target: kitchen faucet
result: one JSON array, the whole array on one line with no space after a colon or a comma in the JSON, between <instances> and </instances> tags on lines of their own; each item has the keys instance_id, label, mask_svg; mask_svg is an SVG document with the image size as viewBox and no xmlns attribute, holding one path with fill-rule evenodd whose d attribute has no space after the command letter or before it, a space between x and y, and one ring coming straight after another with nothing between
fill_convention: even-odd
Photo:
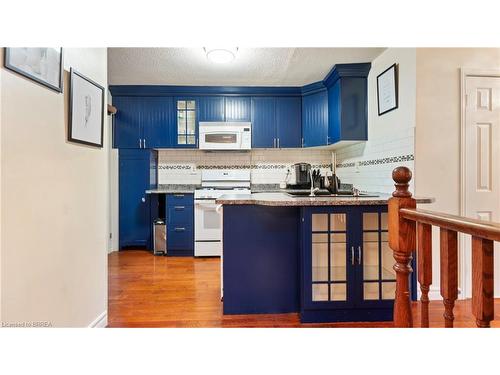
<instances>
[{"instance_id":1,"label":"kitchen faucet","mask_svg":"<svg viewBox=\"0 0 500 375\"><path fill-rule=\"evenodd\" d=\"M309 169L310 181L311 179L310 195L308 196L313 197L314 197L316 192L319 191L319 188L314 188L314 183L313 174L311 169Z\"/></svg>"}]
</instances>

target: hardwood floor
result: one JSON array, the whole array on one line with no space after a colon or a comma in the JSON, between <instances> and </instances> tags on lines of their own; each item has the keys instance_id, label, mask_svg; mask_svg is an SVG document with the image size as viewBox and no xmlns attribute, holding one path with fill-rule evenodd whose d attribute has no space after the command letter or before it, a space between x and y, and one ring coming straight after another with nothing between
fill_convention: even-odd
<instances>
[{"instance_id":1,"label":"hardwood floor","mask_svg":"<svg viewBox=\"0 0 500 375\"><path fill-rule=\"evenodd\" d=\"M150 253L142 250L128 250L109 254L109 284L108 327L392 327L392 322L364 323L301 324L297 314L223 315L220 297L220 262L218 258L194 258L154 256ZM475 323L471 310L470 300L458 301L454 310L456 327L475 327ZM444 327L444 320L442 316L444 309L441 301L430 301L430 327ZM495 303L495 319L491 327L500 327L500 298ZM415 302L413 306L414 324L418 326L420 319L419 304Z\"/></svg>"}]
</instances>

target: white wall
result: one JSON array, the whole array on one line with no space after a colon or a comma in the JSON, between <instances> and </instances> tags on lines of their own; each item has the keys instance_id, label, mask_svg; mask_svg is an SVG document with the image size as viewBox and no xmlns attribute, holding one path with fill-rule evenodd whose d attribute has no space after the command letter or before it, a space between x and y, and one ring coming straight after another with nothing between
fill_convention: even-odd
<instances>
[{"instance_id":1,"label":"white wall","mask_svg":"<svg viewBox=\"0 0 500 375\"><path fill-rule=\"evenodd\" d=\"M2 221L2 217L1 212L3 212L2 207L2 175L3 175L2 170L3 159L2 158L3 153L2 150L2 114L2 89L1 91L2 83L2 74L4 70L0 69L0 322L2 322L2 311L3 309L2 296L2 245L3 241L1 240L3 236L2 235L3 230ZM3 61L3 49L0 49L0 60Z\"/></svg>"},{"instance_id":2,"label":"white wall","mask_svg":"<svg viewBox=\"0 0 500 375\"><path fill-rule=\"evenodd\" d=\"M118 251L119 247L119 200L118 177L118 150L112 148L112 129L113 117L108 115L108 123L109 135L108 139L109 155L109 191L110 227L111 238L109 240L108 252ZM112 104L112 97L110 93L108 93L108 103Z\"/></svg>"},{"instance_id":3,"label":"white wall","mask_svg":"<svg viewBox=\"0 0 500 375\"><path fill-rule=\"evenodd\" d=\"M461 113L460 68L495 69L500 69L500 48L418 48L417 53L417 65L416 148L415 172L417 176L416 183L416 193L421 196L430 196L436 199L435 203L426 206L427 209L459 215L460 213L460 119ZM435 230L433 234L433 282L431 289L432 297L439 298L439 241L439 233Z\"/></svg>"},{"instance_id":4,"label":"white wall","mask_svg":"<svg viewBox=\"0 0 500 375\"><path fill-rule=\"evenodd\" d=\"M391 173L396 166L404 165L413 170L414 148L416 78L416 48L388 48L372 62L372 66L368 78L368 141L337 150L337 163L342 165L336 170L340 178L353 183L362 190L379 192L392 193L394 189ZM376 79L378 75L395 63L399 66L399 103L398 108L381 116L378 115L377 102L377 86Z\"/></svg>"},{"instance_id":5,"label":"white wall","mask_svg":"<svg viewBox=\"0 0 500 375\"><path fill-rule=\"evenodd\" d=\"M1 84L1 205L1 240L2 294L1 299L2 321L11 322L48 321L54 326L87 326L107 311L107 251L109 219L108 126L104 132L104 147L100 149L67 142L67 123L69 92L68 71L70 66L107 88L107 49L65 49L65 79L64 94L57 93L3 68Z\"/></svg>"}]
</instances>

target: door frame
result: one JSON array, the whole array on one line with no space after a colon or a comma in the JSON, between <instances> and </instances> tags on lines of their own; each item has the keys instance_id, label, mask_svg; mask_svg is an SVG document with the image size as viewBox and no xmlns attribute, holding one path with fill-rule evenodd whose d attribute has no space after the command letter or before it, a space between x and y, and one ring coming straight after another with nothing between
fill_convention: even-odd
<instances>
[{"instance_id":1,"label":"door frame","mask_svg":"<svg viewBox=\"0 0 500 375\"><path fill-rule=\"evenodd\" d=\"M500 69L486 69L464 68L460 68L460 110L460 190L460 215L465 217L466 209L466 157L465 159L466 144L466 81L468 77L488 77L495 78L500 77ZM471 268L472 264L468 262L468 258L465 252L466 239L465 235L460 234L459 241L460 282L460 290L459 299L471 298L471 279L472 275Z\"/></svg>"}]
</instances>

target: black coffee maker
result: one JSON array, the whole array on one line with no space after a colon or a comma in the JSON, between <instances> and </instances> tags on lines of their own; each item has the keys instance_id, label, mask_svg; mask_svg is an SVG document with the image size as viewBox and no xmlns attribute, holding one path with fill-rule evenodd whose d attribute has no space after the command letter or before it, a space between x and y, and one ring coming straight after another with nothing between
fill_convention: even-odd
<instances>
[{"instance_id":1,"label":"black coffee maker","mask_svg":"<svg viewBox=\"0 0 500 375\"><path fill-rule=\"evenodd\" d=\"M290 188L299 189L306 189L310 188L310 175L311 165L307 163L296 163L292 166L293 172L291 178L288 184Z\"/></svg>"}]
</instances>

